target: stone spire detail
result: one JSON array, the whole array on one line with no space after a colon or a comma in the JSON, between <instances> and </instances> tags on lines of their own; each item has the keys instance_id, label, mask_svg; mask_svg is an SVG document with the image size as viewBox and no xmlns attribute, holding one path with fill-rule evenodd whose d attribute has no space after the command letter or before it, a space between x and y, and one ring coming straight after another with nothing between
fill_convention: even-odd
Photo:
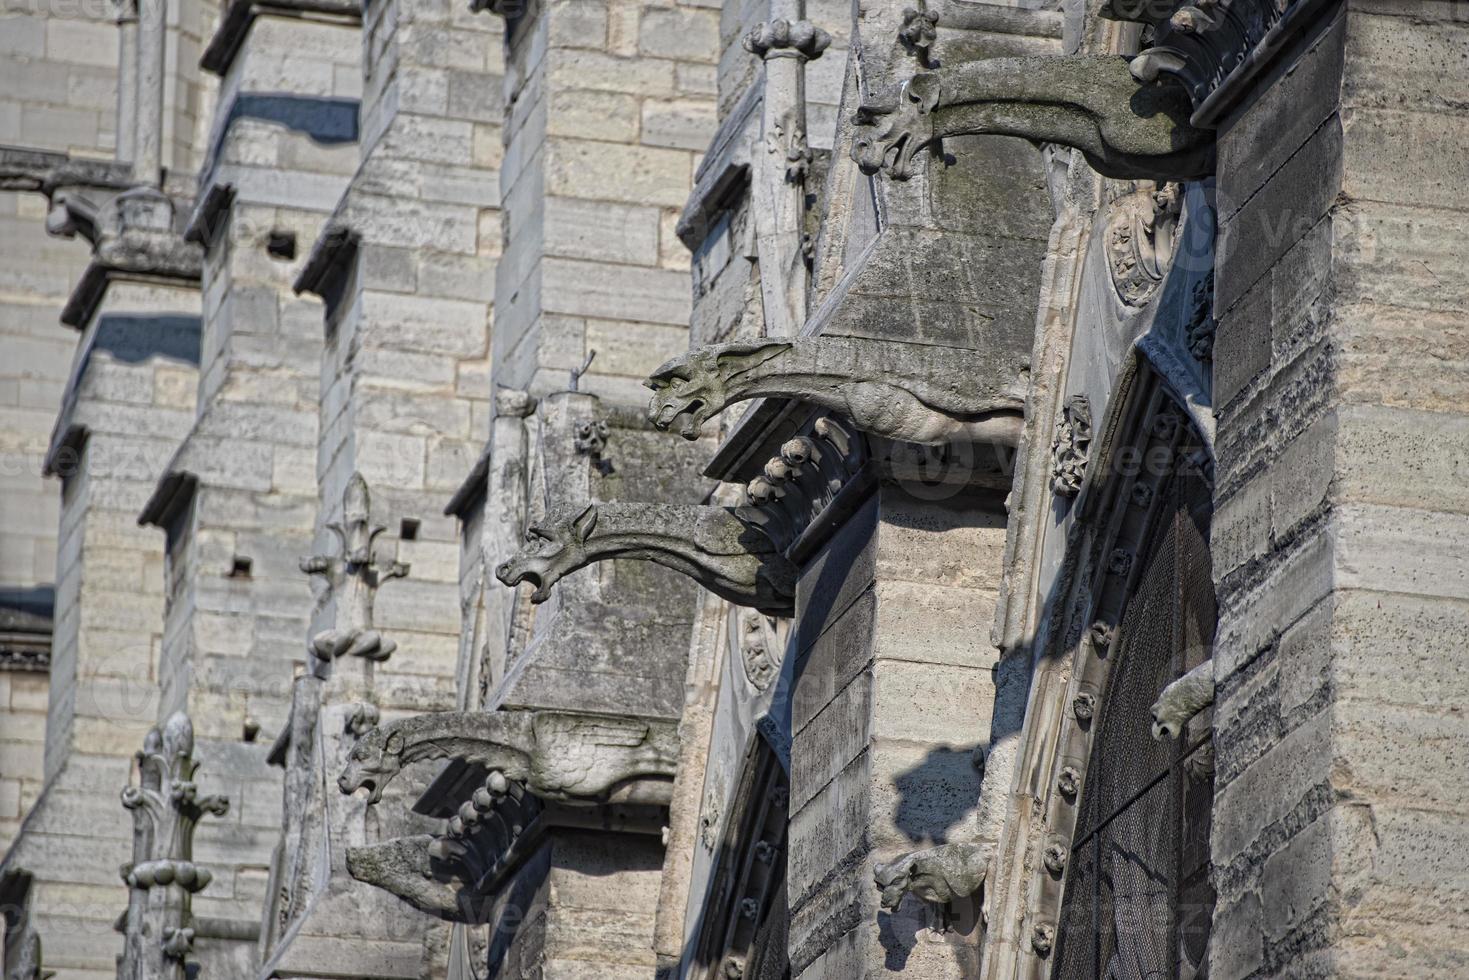
<instances>
[{"instance_id":1,"label":"stone spire detail","mask_svg":"<svg viewBox=\"0 0 1469 980\"><path fill-rule=\"evenodd\" d=\"M191 896L209 886L213 874L193 862L193 836L198 821L206 814L222 816L229 810L226 796L200 796L194 779L199 764L193 759L194 735L192 721L182 711L171 716L162 729L152 728L136 757L137 783L128 785L121 793L122 804L134 814L133 860L122 867L122 877L130 889L128 909L123 920L125 947L118 974L125 980L185 980L194 937L191 909Z\"/></svg>"}]
</instances>

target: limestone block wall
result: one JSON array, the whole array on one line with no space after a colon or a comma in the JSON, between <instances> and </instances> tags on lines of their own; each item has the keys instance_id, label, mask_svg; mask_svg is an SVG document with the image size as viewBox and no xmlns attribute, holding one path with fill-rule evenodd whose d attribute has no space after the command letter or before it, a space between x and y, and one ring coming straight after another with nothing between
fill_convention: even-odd
<instances>
[{"instance_id":1,"label":"limestone block wall","mask_svg":"<svg viewBox=\"0 0 1469 980\"><path fill-rule=\"evenodd\" d=\"M1469 528L1463 507L1465 280L1456 242L1465 219L1458 178L1469 124L1462 102L1469 30L1449 4L1367 2L1345 3L1292 65L1265 80L1264 91L1221 131L1218 197L1220 216L1215 387L1219 420L1215 574L1219 595L1216 811L1212 846L1218 892L1211 977L1450 975L1469 969L1469 949L1459 925L1469 887L1463 773L1468 679L1459 650L1469 610L1461 553Z\"/></svg>"},{"instance_id":2,"label":"limestone block wall","mask_svg":"<svg viewBox=\"0 0 1469 980\"><path fill-rule=\"evenodd\" d=\"M195 900L196 915L258 923L272 854L280 832L282 778L266 761L272 738L287 725L294 665L304 662L312 600L298 560L312 551L317 508L316 457L323 309L318 298L291 291L309 249L356 167L355 100L337 96L355 71L360 45L354 21L323 23L262 15L248 25L223 73L221 110L192 229L204 244L202 358L196 422L162 477L145 519L167 529L171 585L164 642L160 718L185 709L194 719L202 768L224 783L233 807L226 819L200 825L195 855L211 868L218 883ZM222 207L210 207L216 193L229 199ZM253 956L253 942L239 951Z\"/></svg>"},{"instance_id":3,"label":"limestone block wall","mask_svg":"<svg viewBox=\"0 0 1469 980\"><path fill-rule=\"evenodd\" d=\"M928 923L921 903L909 896L893 915L880 914L873 865L918 848L973 838L981 772L973 762L989 735L994 690L989 676L997 655L987 639L999 582L1006 519L997 501L919 502L896 487L884 487L804 567L798 586L792 653L796 658L791 724L792 733L788 887L792 976L812 980L899 975L957 979L975 975L973 936L923 934Z\"/></svg>"},{"instance_id":4,"label":"limestone block wall","mask_svg":"<svg viewBox=\"0 0 1469 980\"><path fill-rule=\"evenodd\" d=\"M120 817L99 819L100 801L114 801L128 776L132 755L157 717L160 652L164 619L163 539L153 530L139 527L136 518L152 490L153 482L192 421L197 369L199 300L195 290L116 278L86 326L58 426L59 437L48 464L63 479L56 623L45 748L47 785L5 861L6 869L22 868L35 874L35 918L49 966L63 980L114 976L118 939L111 926L126 904L126 892L115 869L131 855L131 826Z\"/></svg>"},{"instance_id":5,"label":"limestone block wall","mask_svg":"<svg viewBox=\"0 0 1469 980\"><path fill-rule=\"evenodd\" d=\"M8 671L0 674L0 770L4 775L0 777L0 850L7 850L17 833L22 818L35 804L43 785L45 724L48 699L49 676L46 672Z\"/></svg>"},{"instance_id":6,"label":"limestone block wall","mask_svg":"<svg viewBox=\"0 0 1469 980\"><path fill-rule=\"evenodd\" d=\"M500 243L496 217L500 58L499 22L453 4L413 1L375 5L364 13L361 164L332 221L355 235L350 280L328 308L317 466L321 520L331 520L353 470L360 470L373 490L377 519L402 535L397 558L412 563L412 575L382 592L377 608L377 624L400 643L401 652L377 671L387 710L415 711L450 707L456 655L458 551L454 524L441 510L472 466L489 431L488 339L494 265Z\"/></svg>"},{"instance_id":7,"label":"limestone block wall","mask_svg":"<svg viewBox=\"0 0 1469 980\"><path fill-rule=\"evenodd\" d=\"M57 323L57 314L89 257L85 244L47 237L42 223L48 206L43 196L0 190L0 249L8 282L0 301L0 340L8 354L0 368L0 587L24 588L55 583L56 531L59 513L57 485L41 476L50 433L78 337ZM0 12L0 144L110 158L115 133L117 34L109 4L19 4Z\"/></svg>"},{"instance_id":8,"label":"limestone block wall","mask_svg":"<svg viewBox=\"0 0 1469 980\"><path fill-rule=\"evenodd\" d=\"M689 322L688 253L673 232L691 186L698 154L704 150L715 128L714 68L719 42L717 3L589 3L578 0L551 0L515 20L509 46L505 155L500 171L505 253L497 271L494 359L495 383L540 394L566 389L570 372L581 369L590 352L598 352L580 386L614 404L637 405L647 401L640 382L658 364L686 348Z\"/></svg>"}]
</instances>

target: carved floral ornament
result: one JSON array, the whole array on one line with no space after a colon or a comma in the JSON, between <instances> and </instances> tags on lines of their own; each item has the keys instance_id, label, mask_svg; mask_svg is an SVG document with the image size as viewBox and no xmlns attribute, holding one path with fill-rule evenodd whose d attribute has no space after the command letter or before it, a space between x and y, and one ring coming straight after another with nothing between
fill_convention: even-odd
<instances>
[{"instance_id":1,"label":"carved floral ornament","mask_svg":"<svg viewBox=\"0 0 1469 980\"><path fill-rule=\"evenodd\" d=\"M1083 486L1086 466L1089 460L1093 426L1090 404L1085 395L1078 394L1069 398L1056 422L1051 452L1052 458L1052 489L1058 496L1075 497Z\"/></svg>"}]
</instances>

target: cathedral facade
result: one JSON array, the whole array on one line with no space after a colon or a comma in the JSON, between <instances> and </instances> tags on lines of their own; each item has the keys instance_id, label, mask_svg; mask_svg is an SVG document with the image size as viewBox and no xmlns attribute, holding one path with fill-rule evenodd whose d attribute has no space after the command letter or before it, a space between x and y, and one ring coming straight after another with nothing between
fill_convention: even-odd
<instances>
[{"instance_id":1,"label":"cathedral facade","mask_svg":"<svg viewBox=\"0 0 1469 980\"><path fill-rule=\"evenodd\" d=\"M0 12L0 392L6 417L0 539L0 903L5 980L592 980L1118 980L1469 976L1469 670L1456 642L1469 622L1469 288L1461 257L1469 128L1469 5L1457 0L140 0L18 3Z\"/></svg>"}]
</instances>

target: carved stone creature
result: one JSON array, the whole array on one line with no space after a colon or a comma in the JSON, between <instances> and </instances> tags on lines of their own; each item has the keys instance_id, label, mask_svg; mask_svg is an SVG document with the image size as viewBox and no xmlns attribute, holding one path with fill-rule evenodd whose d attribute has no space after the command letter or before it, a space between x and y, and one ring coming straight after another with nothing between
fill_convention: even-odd
<instances>
[{"instance_id":1,"label":"carved stone creature","mask_svg":"<svg viewBox=\"0 0 1469 980\"><path fill-rule=\"evenodd\" d=\"M385 786L408 765L425 759L458 759L501 772L506 780L522 783L539 798L575 802L627 801L654 802L646 796L667 798L679 751L674 724L626 717L540 712L504 712L435 713L409 717L368 731L354 746L337 784L346 795L367 787L371 804L380 801ZM652 781L652 785L623 786L633 780Z\"/></svg>"},{"instance_id":2,"label":"carved stone creature","mask_svg":"<svg viewBox=\"0 0 1469 980\"><path fill-rule=\"evenodd\" d=\"M946 137L979 134L1006 135L1073 147L1082 152L1091 166L1105 176L1123 179L1185 180L1206 177L1215 170L1214 133L1189 125L1192 106L1186 88L1172 80L1141 82L1134 77L1126 60L1113 56L1030 56L979 60L953 65L940 72L916 74L903 85L896 106L865 106L858 109L857 124L869 130L856 138L851 154L864 172L872 174L884 169L895 180L909 179L917 152Z\"/></svg>"},{"instance_id":3,"label":"carved stone creature","mask_svg":"<svg viewBox=\"0 0 1469 980\"><path fill-rule=\"evenodd\" d=\"M1153 718L1152 735L1155 740L1176 739L1182 735L1190 720L1213 704L1215 692L1212 661L1205 661L1165 687L1157 701L1152 705L1151 712Z\"/></svg>"},{"instance_id":4,"label":"carved stone creature","mask_svg":"<svg viewBox=\"0 0 1469 980\"><path fill-rule=\"evenodd\" d=\"M527 537L532 547L498 567L496 578L510 588L528 580L536 586L531 602L545 602L553 585L565 576L598 561L619 558L650 560L686 575L721 598L774 615L790 615L796 571L765 534L741 520L733 509L715 506L615 502L589 505L573 517L564 516L529 527Z\"/></svg>"},{"instance_id":5,"label":"carved stone creature","mask_svg":"<svg viewBox=\"0 0 1469 980\"><path fill-rule=\"evenodd\" d=\"M973 843L951 843L905 854L874 869L874 879L881 892L881 906L889 910L898 908L904 894L911 893L928 902L942 905L973 895L983 886L994 845Z\"/></svg>"},{"instance_id":6,"label":"carved stone creature","mask_svg":"<svg viewBox=\"0 0 1469 980\"><path fill-rule=\"evenodd\" d=\"M876 436L912 443L990 442L1015 446L1023 423L1023 376L1025 364L997 364L994 352L967 351L888 341L839 337L822 337L788 341L759 341L705 346L665 363L645 382L654 392L648 415L655 427L666 430L678 423L684 438L696 439L704 422L732 404L757 397L793 398L847 416L859 429Z\"/></svg>"}]
</instances>

